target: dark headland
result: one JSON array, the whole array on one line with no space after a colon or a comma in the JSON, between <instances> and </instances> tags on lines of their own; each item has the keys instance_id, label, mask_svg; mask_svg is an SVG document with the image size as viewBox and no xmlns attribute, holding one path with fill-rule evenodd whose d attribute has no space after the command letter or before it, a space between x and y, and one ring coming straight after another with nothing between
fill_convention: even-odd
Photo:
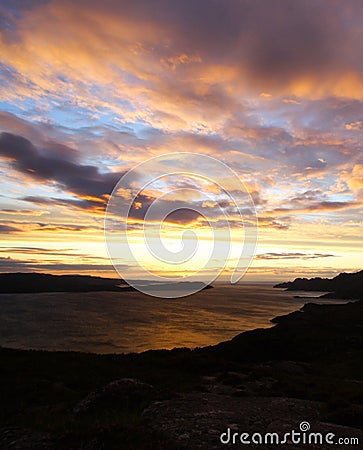
<instances>
[{"instance_id":1,"label":"dark headland","mask_svg":"<svg viewBox=\"0 0 363 450\"><path fill-rule=\"evenodd\" d=\"M308 279L306 278L297 278L291 282L281 283L274 286L276 288L283 288L289 291L317 291L328 292L321 297L325 298L356 299L363 298L363 270L355 273L342 273L332 279L316 277Z\"/></svg>"},{"instance_id":2,"label":"dark headland","mask_svg":"<svg viewBox=\"0 0 363 450\"><path fill-rule=\"evenodd\" d=\"M52 292L81 292L104 291L119 291L128 287L126 283L121 279L107 278L79 275L57 275L41 273L22 273L0 273L0 293L29 293Z\"/></svg>"},{"instance_id":3,"label":"dark headland","mask_svg":"<svg viewBox=\"0 0 363 450\"><path fill-rule=\"evenodd\" d=\"M242 444L229 447L220 443L219 437L228 427L234 432L265 433L299 431L300 422L309 422L312 432L333 433L336 438L359 438L360 444L352 446L284 444L285 449L316 449L363 448L363 316L362 271L352 275L344 274L324 283L323 291L346 296L347 278L353 281L349 289L350 298L360 300L339 304L323 305L308 303L301 310L273 319L274 327L245 332L228 341L214 346L192 350L150 351L139 354L115 355L101 355L67 352L48 352L1 349L0 393L1 399L0 449L153 449L194 449L243 448ZM270 450L280 446L262 444L248 447ZM303 290L301 281L296 281L279 287L292 289L294 284ZM319 290L310 279L304 285Z\"/></svg>"}]
</instances>

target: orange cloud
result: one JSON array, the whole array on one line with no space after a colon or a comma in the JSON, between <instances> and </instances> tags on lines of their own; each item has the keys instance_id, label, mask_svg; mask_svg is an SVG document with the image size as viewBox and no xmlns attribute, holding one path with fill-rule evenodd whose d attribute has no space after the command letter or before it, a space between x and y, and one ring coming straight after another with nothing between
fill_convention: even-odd
<instances>
[{"instance_id":1,"label":"orange cloud","mask_svg":"<svg viewBox=\"0 0 363 450\"><path fill-rule=\"evenodd\" d=\"M355 121L357 122L352 122L345 125L345 129L350 130L356 131L361 130L363 129L363 122L361 121Z\"/></svg>"},{"instance_id":2,"label":"orange cloud","mask_svg":"<svg viewBox=\"0 0 363 450\"><path fill-rule=\"evenodd\" d=\"M75 107L83 107L96 112L107 107L124 121L141 119L153 124L163 123L165 127L195 129L202 123L206 126L221 126L240 103L237 99L243 96L276 95L318 98L329 95L363 99L363 79L360 65L352 49L356 42L356 18L362 14L361 6L351 10L344 3L331 5L328 12L323 6L316 6L316 19L304 2L292 9L283 7L284 3L272 6L255 2L247 13L239 3L229 2L221 12L218 4L213 7L197 28L193 28L193 17L187 3L178 6L160 1L153 6L144 0L131 5L127 2L54 1L32 5L12 23L17 32L12 35L4 33L0 39L0 48L3 63L14 70L12 83L2 87L7 98L21 99L28 98L41 99L45 92L55 97L60 104L65 101L74 103ZM338 30L342 39L338 46L333 41ZM349 26L338 18L346 16ZM156 10L163 10L163 14L157 15ZM235 30L232 39L231 29Z\"/></svg>"},{"instance_id":3,"label":"orange cloud","mask_svg":"<svg viewBox=\"0 0 363 450\"><path fill-rule=\"evenodd\" d=\"M347 175L346 178L347 183L351 190L357 193L358 197L363 199L363 164L355 164L351 173L351 174Z\"/></svg>"}]
</instances>

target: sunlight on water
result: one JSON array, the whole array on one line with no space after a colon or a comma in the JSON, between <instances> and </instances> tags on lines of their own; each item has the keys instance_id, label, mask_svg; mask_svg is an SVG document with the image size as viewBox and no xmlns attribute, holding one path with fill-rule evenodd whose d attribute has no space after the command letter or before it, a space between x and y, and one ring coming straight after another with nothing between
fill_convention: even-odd
<instances>
[{"instance_id":1,"label":"sunlight on water","mask_svg":"<svg viewBox=\"0 0 363 450\"><path fill-rule=\"evenodd\" d=\"M257 285L217 286L213 289L205 290L191 296L177 299L158 299L136 292L121 293L107 292L79 293L5 294L0 294L0 307L2 318L0 328L0 345L13 348L55 350L67 350L108 353L138 352L151 349L206 346L230 339L241 332L255 328L271 326L270 319L276 316L288 313L299 308L312 299L292 298L302 293L280 291L269 286Z\"/></svg>"}]
</instances>

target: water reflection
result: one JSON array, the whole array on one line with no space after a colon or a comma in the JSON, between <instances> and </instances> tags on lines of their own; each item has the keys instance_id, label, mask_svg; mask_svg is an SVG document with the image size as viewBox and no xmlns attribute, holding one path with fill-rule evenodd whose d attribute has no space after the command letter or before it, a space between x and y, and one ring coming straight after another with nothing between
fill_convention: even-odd
<instances>
[{"instance_id":1,"label":"water reflection","mask_svg":"<svg viewBox=\"0 0 363 450\"><path fill-rule=\"evenodd\" d=\"M151 349L206 346L230 339L240 332L255 328L271 326L270 319L276 316L288 313L299 308L312 299L294 298L297 293L277 290L270 286L256 285L223 286L218 284L214 289L201 291L189 297L174 299L159 299L136 292L118 293L109 292L77 293L5 294L0 295L0 305L2 317L0 328L0 345L9 347L51 350L70 350L103 353L142 351Z\"/></svg>"}]
</instances>

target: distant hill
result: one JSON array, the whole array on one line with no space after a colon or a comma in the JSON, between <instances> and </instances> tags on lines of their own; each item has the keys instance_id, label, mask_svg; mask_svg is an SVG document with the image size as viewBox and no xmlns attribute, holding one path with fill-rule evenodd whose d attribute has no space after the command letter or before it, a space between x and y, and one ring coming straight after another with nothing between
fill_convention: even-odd
<instances>
[{"instance_id":1,"label":"distant hill","mask_svg":"<svg viewBox=\"0 0 363 450\"><path fill-rule=\"evenodd\" d=\"M28 293L51 292L81 292L104 291L119 291L123 289L134 290L121 279L106 278L90 276L74 275L57 275L37 273L2 273L0 276L0 293Z\"/></svg>"},{"instance_id":2,"label":"distant hill","mask_svg":"<svg viewBox=\"0 0 363 450\"><path fill-rule=\"evenodd\" d=\"M53 292L88 292L109 291L118 292L135 291L138 290L121 279L105 278L92 276L74 275L57 275L38 273L0 273L0 293L30 293ZM176 290L190 290L192 288L197 290L209 289L213 287L200 282L181 282L173 284L169 283L147 284L147 282L140 280L140 287L147 285L149 291L156 295L159 293L165 295L166 291L174 292Z\"/></svg>"},{"instance_id":3,"label":"distant hill","mask_svg":"<svg viewBox=\"0 0 363 450\"><path fill-rule=\"evenodd\" d=\"M298 278L291 282L280 283L274 286L276 288L283 288L289 291L318 291L329 292L322 297L332 298L355 299L359 298L363 300L363 270L355 273L342 273L331 279L318 277L309 279L305 278Z\"/></svg>"}]
</instances>

